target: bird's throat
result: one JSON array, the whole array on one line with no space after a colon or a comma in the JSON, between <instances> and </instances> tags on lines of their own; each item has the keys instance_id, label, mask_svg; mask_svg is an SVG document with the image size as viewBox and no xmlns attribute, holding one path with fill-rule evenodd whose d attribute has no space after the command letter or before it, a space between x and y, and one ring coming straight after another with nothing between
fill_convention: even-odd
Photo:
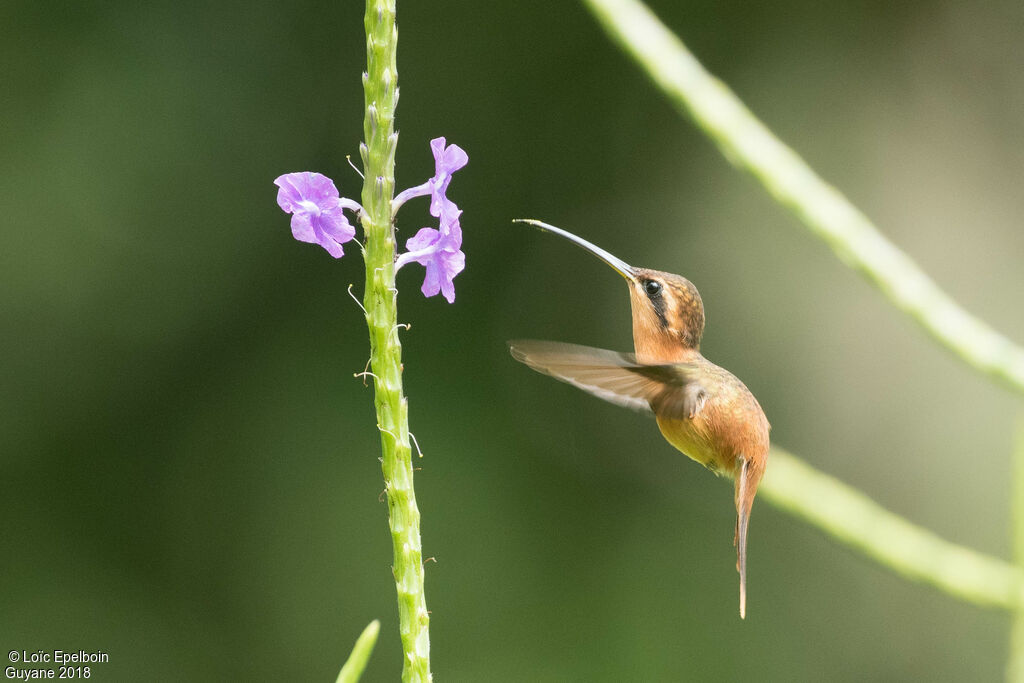
<instances>
[{"instance_id":1,"label":"bird's throat","mask_svg":"<svg viewBox=\"0 0 1024 683\"><path fill-rule=\"evenodd\" d=\"M693 362L701 355L697 349L686 347L674 339L662 334L651 334L644 330L639 330L634 324L634 345L637 361L644 364L664 364Z\"/></svg>"}]
</instances>

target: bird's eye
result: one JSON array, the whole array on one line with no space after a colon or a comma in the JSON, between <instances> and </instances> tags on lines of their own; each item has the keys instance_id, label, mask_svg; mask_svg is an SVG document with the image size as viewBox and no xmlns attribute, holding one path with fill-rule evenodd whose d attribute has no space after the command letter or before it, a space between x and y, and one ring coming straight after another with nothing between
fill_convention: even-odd
<instances>
[{"instance_id":1,"label":"bird's eye","mask_svg":"<svg viewBox=\"0 0 1024 683\"><path fill-rule=\"evenodd\" d=\"M644 284L645 292L650 296L656 296L661 294L662 289L662 285L658 281L652 280L647 280Z\"/></svg>"}]
</instances>

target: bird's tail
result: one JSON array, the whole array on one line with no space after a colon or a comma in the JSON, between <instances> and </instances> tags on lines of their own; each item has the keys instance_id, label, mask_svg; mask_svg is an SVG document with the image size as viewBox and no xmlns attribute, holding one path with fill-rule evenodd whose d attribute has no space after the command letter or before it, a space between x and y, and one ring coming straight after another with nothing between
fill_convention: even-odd
<instances>
[{"instance_id":1,"label":"bird's tail","mask_svg":"<svg viewBox=\"0 0 1024 683\"><path fill-rule=\"evenodd\" d=\"M749 458L743 457L742 466L736 476L735 491L735 501L737 516L734 544L737 550L737 567L740 577L740 617L745 619L746 605L746 584L747 536L750 514L753 502L762 473L752 462Z\"/></svg>"}]
</instances>

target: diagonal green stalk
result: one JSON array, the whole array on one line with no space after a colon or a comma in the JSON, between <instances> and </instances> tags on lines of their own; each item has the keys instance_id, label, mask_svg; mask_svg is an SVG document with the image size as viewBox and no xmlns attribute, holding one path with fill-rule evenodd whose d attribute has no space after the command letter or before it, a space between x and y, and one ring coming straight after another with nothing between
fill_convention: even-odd
<instances>
[{"instance_id":1,"label":"diagonal green stalk","mask_svg":"<svg viewBox=\"0 0 1024 683\"><path fill-rule=\"evenodd\" d=\"M884 508L863 493L819 471L778 447L773 447L765 477L760 487L761 497L854 548L906 578L929 584L950 595L980 606L1001 608L1016 612L1024 606L1024 568L950 542ZM1023 489L1017 489L1018 514L1024 514ZM1024 452L1018 458L1024 462ZM1022 533L1018 530L1018 545Z\"/></svg>"},{"instance_id":2,"label":"diagonal green stalk","mask_svg":"<svg viewBox=\"0 0 1024 683\"><path fill-rule=\"evenodd\" d=\"M1018 417L1014 438L1012 461L1011 509L1012 513L1012 544L1015 564L1024 572L1024 413ZM1024 604L1012 612L1012 618L1006 680L1013 682L1024 682Z\"/></svg>"},{"instance_id":3,"label":"diagonal green stalk","mask_svg":"<svg viewBox=\"0 0 1024 683\"><path fill-rule=\"evenodd\" d=\"M364 255L366 271L365 307L369 333L377 419L382 441L382 464L394 553L393 571L397 589L401 640L403 648L403 683L431 681L429 662L429 615L426 608L420 534L420 519L413 486L413 471L409 438L407 399L403 396L401 352L397 314L397 290L395 286L395 242L391 205L394 194L394 171L397 134L393 127L398 98L396 56L395 0L367 0L365 20L367 43L367 71L363 76L365 98L364 143L361 147L364 174L361 221L365 236Z\"/></svg>"},{"instance_id":4,"label":"diagonal green stalk","mask_svg":"<svg viewBox=\"0 0 1024 683\"><path fill-rule=\"evenodd\" d=\"M754 175L777 201L793 210L814 235L827 242L844 263L860 271L898 308L911 316L935 339L968 364L1024 393L1024 350L958 305L919 266L887 239L855 206L834 188L826 183L794 152L771 133L724 83L708 73L682 42L639 0L583 0L610 36L633 59L681 112L690 117L718 146L730 162Z\"/></svg>"}]
</instances>

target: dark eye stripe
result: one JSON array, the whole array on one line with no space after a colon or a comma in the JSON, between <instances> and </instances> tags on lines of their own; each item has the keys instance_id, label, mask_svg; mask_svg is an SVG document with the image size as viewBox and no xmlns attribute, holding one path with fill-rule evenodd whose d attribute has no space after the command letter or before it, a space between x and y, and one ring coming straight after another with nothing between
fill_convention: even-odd
<instances>
[{"instance_id":1,"label":"dark eye stripe","mask_svg":"<svg viewBox=\"0 0 1024 683\"><path fill-rule=\"evenodd\" d=\"M662 329L667 329L669 325L666 314L667 304L665 297L663 295L663 288L660 282L653 280L648 280L644 282L644 289L651 303L653 310L657 316Z\"/></svg>"}]
</instances>

